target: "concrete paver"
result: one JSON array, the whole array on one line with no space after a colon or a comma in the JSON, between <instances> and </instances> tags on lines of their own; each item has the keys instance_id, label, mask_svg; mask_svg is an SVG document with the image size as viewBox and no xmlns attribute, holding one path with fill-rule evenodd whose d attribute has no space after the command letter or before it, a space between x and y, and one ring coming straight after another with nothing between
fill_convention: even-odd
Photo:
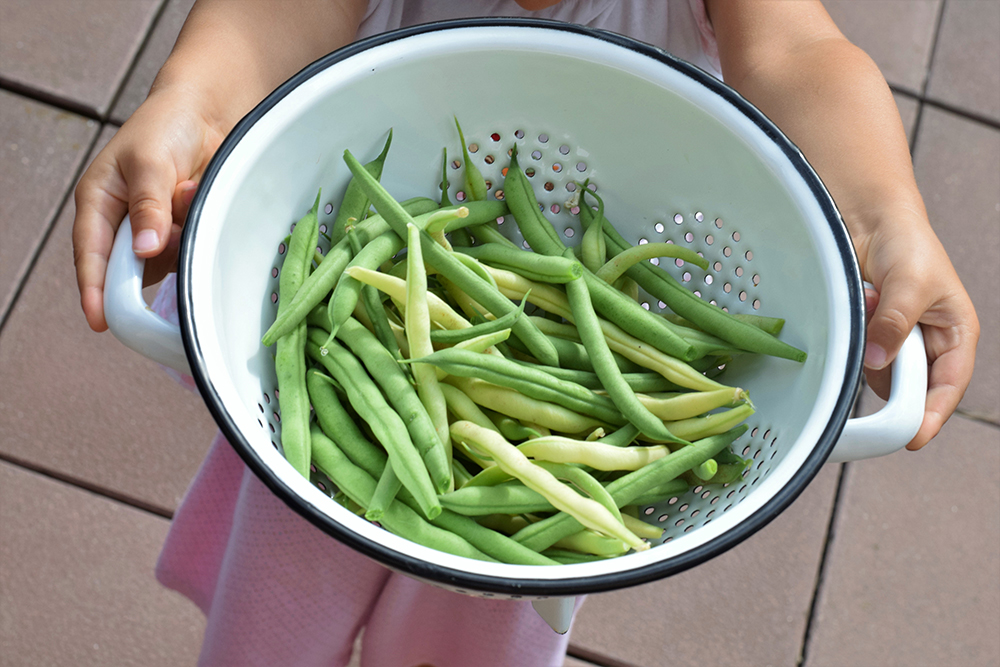
<instances>
[{"instance_id":1,"label":"concrete paver","mask_svg":"<svg viewBox=\"0 0 1000 667\"><path fill-rule=\"evenodd\" d=\"M132 114L145 99L156 75L168 56L191 8L195 0L167 0L165 6L135 63L111 113L110 120L121 124Z\"/></svg>"},{"instance_id":2,"label":"concrete paver","mask_svg":"<svg viewBox=\"0 0 1000 667\"><path fill-rule=\"evenodd\" d=\"M939 39L930 73L927 93L929 97L1000 121L1000 4L992 0L964 0L946 4L943 13Z\"/></svg>"},{"instance_id":3,"label":"concrete paver","mask_svg":"<svg viewBox=\"0 0 1000 667\"><path fill-rule=\"evenodd\" d=\"M92 114L103 116L107 111L132 62L163 0L88 0L82 3L71 0L5 0L0 6L0 79L22 88L32 90L49 99L54 99Z\"/></svg>"},{"instance_id":4,"label":"concrete paver","mask_svg":"<svg viewBox=\"0 0 1000 667\"><path fill-rule=\"evenodd\" d=\"M14 389L0 393L0 451L7 457L111 492L166 512L173 511L201 461L215 433L216 427L200 398L175 384L160 367L121 345L110 333L96 334L89 329L80 308L71 248L71 228L75 208L71 201L61 214L5 326L0 351L0 386ZM113 135L113 128L102 133L99 147Z\"/></svg>"},{"instance_id":5,"label":"concrete paver","mask_svg":"<svg viewBox=\"0 0 1000 667\"><path fill-rule=\"evenodd\" d=\"M72 665L76 667L175 667L194 664L204 631L204 619L199 609L181 596L160 586L154 578L154 565L169 524L165 519L0 461L0 647L0 665Z\"/></svg>"},{"instance_id":6,"label":"concrete paver","mask_svg":"<svg viewBox=\"0 0 1000 667\"><path fill-rule=\"evenodd\" d=\"M960 405L960 410L1000 424L1000 293L996 290L1000 282L1000 167L1000 131L929 106L924 109L914 155L916 178L924 198L930 220L976 307L982 331L977 352L976 369L968 392Z\"/></svg>"},{"instance_id":7,"label":"concrete paver","mask_svg":"<svg viewBox=\"0 0 1000 667\"><path fill-rule=\"evenodd\" d=\"M889 82L915 92L922 91L930 58L941 0L885 0L878 2L858 2L854 0L826 0L823 5L845 36L871 56Z\"/></svg>"},{"instance_id":8,"label":"concrete paver","mask_svg":"<svg viewBox=\"0 0 1000 667\"><path fill-rule=\"evenodd\" d=\"M807 654L806 667L857 665L898 666L995 665L1000 654L1000 546L1000 428L959 417L952 418L935 441L918 453L901 452L884 458L849 464L834 526L834 535L819 596L814 627Z\"/></svg>"},{"instance_id":9,"label":"concrete paver","mask_svg":"<svg viewBox=\"0 0 1000 667\"><path fill-rule=\"evenodd\" d=\"M801 647L836 488L839 466L827 465L794 504L761 531L723 555L673 577L631 589L589 596L578 614L570 643L577 651L599 662L604 658L645 667L668 665L675 667L717 665L759 667L763 665L795 665Z\"/></svg>"},{"instance_id":10,"label":"concrete paver","mask_svg":"<svg viewBox=\"0 0 1000 667\"><path fill-rule=\"evenodd\" d=\"M0 89L0 181L3 185L3 195L0 202L0 322L9 308L17 288L25 276L31 261L56 216L68 188L72 182L99 128L96 122Z\"/></svg>"}]
</instances>

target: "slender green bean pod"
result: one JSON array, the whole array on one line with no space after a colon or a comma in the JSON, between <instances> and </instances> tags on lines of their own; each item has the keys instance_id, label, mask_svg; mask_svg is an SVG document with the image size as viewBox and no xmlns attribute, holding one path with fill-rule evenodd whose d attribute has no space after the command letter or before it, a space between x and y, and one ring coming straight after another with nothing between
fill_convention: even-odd
<instances>
[{"instance_id":1,"label":"slender green bean pod","mask_svg":"<svg viewBox=\"0 0 1000 667\"><path fill-rule=\"evenodd\" d=\"M361 292L364 308L367 313L378 341L398 360L402 359L401 351L385 312L383 305L376 289L369 285L363 285ZM346 232L356 258L361 251L361 246L353 227Z\"/></svg>"},{"instance_id":2,"label":"slender green bean pod","mask_svg":"<svg viewBox=\"0 0 1000 667\"><path fill-rule=\"evenodd\" d=\"M299 473L308 478L310 457L309 421L310 417L309 401L306 384L305 345L306 330L304 323L277 340L275 356L275 369L281 398L279 404L282 420L281 446L285 458ZM309 272L313 253L318 239L318 208L320 197L319 192L313 206L309 212L297 222L291 236L279 279L279 293L278 316L287 311Z\"/></svg>"},{"instance_id":3,"label":"slender green bean pod","mask_svg":"<svg viewBox=\"0 0 1000 667\"><path fill-rule=\"evenodd\" d=\"M351 415L345 410L332 385L324 375L314 369L307 372L306 378L308 391L319 425L326 436L336 442L338 447L349 457L352 462L374 477L378 477L387 461L387 455L367 439L358 427Z\"/></svg>"},{"instance_id":4,"label":"slender green bean pod","mask_svg":"<svg viewBox=\"0 0 1000 667\"><path fill-rule=\"evenodd\" d=\"M375 336L358 321L352 318L344 323L338 336L364 365L370 375L383 391L389 403L405 424L411 439L421 456L435 488L439 493L447 490L452 479L446 445L440 439L440 435L429 412L413 387L403 368L385 347L380 344ZM313 342L317 342L323 336L313 336Z\"/></svg>"},{"instance_id":5,"label":"slender green bean pod","mask_svg":"<svg viewBox=\"0 0 1000 667\"><path fill-rule=\"evenodd\" d=\"M563 284L582 276L582 267L578 262L561 257L542 255L493 243L476 246L458 248L456 251L491 265L518 273L530 280L547 283Z\"/></svg>"},{"instance_id":6,"label":"slender green bean pod","mask_svg":"<svg viewBox=\"0 0 1000 667\"><path fill-rule=\"evenodd\" d=\"M464 179L466 190L469 196L473 201L482 201L486 199L487 193L487 187L484 178L479 170L472 164L469 153L462 129L456 116L455 122L461 142L464 160Z\"/></svg>"},{"instance_id":7,"label":"slender green bean pod","mask_svg":"<svg viewBox=\"0 0 1000 667\"><path fill-rule=\"evenodd\" d=\"M383 518L386 508L392 503L402 486L392 467L391 463L387 463L378 482L365 513L365 518L371 521L379 521Z\"/></svg>"},{"instance_id":8,"label":"slender green bean pod","mask_svg":"<svg viewBox=\"0 0 1000 667\"><path fill-rule=\"evenodd\" d=\"M589 289L583 278L567 283L567 294L579 333L594 365L594 369L611 399L626 418L646 436L669 441L683 441L683 439L673 435L663 422L645 408L625 381L613 359L598 318L591 304Z\"/></svg>"},{"instance_id":9,"label":"slender green bean pod","mask_svg":"<svg viewBox=\"0 0 1000 667\"><path fill-rule=\"evenodd\" d=\"M465 329L455 330L431 330L430 337L432 342L443 345L454 345L481 336L491 334L511 328L516 321L523 313L527 301L522 301L517 310L493 320L488 320Z\"/></svg>"},{"instance_id":10,"label":"slender green bean pod","mask_svg":"<svg viewBox=\"0 0 1000 667\"><path fill-rule=\"evenodd\" d=\"M708 262L694 251L672 243L649 243L631 247L620 253L604 264L595 272L596 276L609 283L614 283L630 268L640 262L662 257L679 258L704 270L708 268ZM585 233L590 234L591 229L598 229L595 223Z\"/></svg>"},{"instance_id":11,"label":"slender green bean pod","mask_svg":"<svg viewBox=\"0 0 1000 667\"><path fill-rule=\"evenodd\" d=\"M331 244L336 243L343 239L346 233L346 227L350 218L358 220L362 219L369 206L368 199L352 178L348 184L333 224L330 234ZM380 179L392 139L392 131L391 128L381 153L375 159L363 166L374 178Z\"/></svg>"},{"instance_id":12,"label":"slender green bean pod","mask_svg":"<svg viewBox=\"0 0 1000 667\"><path fill-rule=\"evenodd\" d=\"M322 364L346 390L352 407L369 426L376 437L386 450L395 471L405 487L413 494L425 516L431 518L440 513L440 505L437 500L435 485L401 418L389 405L374 382L369 377L359 361L347 350L334 341L327 347L328 355L321 354L319 346L325 336L319 333L307 343L307 350L312 358Z\"/></svg>"}]
</instances>

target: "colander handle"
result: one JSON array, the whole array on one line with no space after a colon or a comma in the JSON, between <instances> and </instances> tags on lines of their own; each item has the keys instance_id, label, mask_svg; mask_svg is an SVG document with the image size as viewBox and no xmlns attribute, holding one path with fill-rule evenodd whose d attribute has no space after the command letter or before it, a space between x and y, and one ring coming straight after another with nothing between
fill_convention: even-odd
<instances>
[{"instance_id":1,"label":"colander handle","mask_svg":"<svg viewBox=\"0 0 1000 667\"><path fill-rule=\"evenodd\" d=\"M566 634L570 628L577 602L576 597L556 597L533 600L532 605L537 614L558 634Z\"/></svg>"},{"instance_id":2,"label":"colander handle","mask_svg":"<svg viewBox=\"0 0 1000 667\"><path fill-rule=\"evenodd\" d=\"M112 249L105 280L104 295L105 318L109 328L115 337L126 346L152 360L187 375L191 374L181 337L179 327L169 322L151 310L146 304L142 294L142 283L145 260L136 256L132 249L132 233L130 220L127 216L119 227Z\"/></svg>"},{"instance_id":3,"label":"colander handle","mask_svg":"<svg viewBox=\"0 0 1000 667\"><path fill-rule=\"evenodd\" d=\"M923 419L927 390L927 360L921 327L917 324L909 334L891 366L891 386L889 400L882 409L868 416L848 420L840 438L828 460L832 462L852 461L887 455L900 449L910 442L919 429Z\"/></svg>"}]
</instances>

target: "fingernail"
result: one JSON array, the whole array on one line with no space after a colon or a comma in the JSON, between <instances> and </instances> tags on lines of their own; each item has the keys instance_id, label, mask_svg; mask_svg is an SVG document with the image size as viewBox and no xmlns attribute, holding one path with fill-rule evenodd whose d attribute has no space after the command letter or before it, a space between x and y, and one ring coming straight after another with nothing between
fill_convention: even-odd
<instances>
[{"instance_id":1,"label":"fingernail","mask_svg":"<svg viewBox=\"0 0 1000 667\"><path fill-rule=\"evenodd\" d=\"M197 185L192 185L182 190L182 200L185 206L189 206L195 195L197 189Z\"/></svg>"},{"instance_id":2,"label":"fingernail","mask_svg":"<svg viewBox=\"0 0 1000 667\"><path fill-rule=\"evenodd\" d=\"M885 350L879 345L869 342L866 346L864 365L869 368L876 370L880 370L885 366L887 355Z\"/></svg>"},{"instance_id":3,"label":"fingernail","mask_svg":"<svg viewBox=\"0 0 1000 667\"><path fill-rule=\"evenodd\" d=\"M135 238L133 242L133 248L134 252L148 252L156 249L159 245L159 238L155 230L147 229L139 233Z\"/></svg>"}]
</instances>

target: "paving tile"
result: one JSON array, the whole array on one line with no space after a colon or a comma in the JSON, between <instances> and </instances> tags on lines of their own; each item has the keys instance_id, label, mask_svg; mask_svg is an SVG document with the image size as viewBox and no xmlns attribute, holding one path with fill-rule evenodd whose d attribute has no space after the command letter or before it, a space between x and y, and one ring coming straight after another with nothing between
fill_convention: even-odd
<instances>
[{"instance_id":1,"label":"paving tile","mask_svg":"<svg viewBox=\"0 0 1000 667\"><path fill-rule=\"evenodd\" d=\"M169 55L188 13L194 4L194 0L168 0L152 32L138 57L134 66L114 106L110 118L117 123L123 123L138 107L145 99L156 75Z\"/></svg>"},{"instance_id":2,"label":"paving tile","mask_svg":"<svg viewBox=\"0 0 1000 667\"><path fill-rule=\"evenodd\" d=\"M855 0L828 0L823 4L835 22L849 40L864 50L877 64L888 81L916 92L922 91L929 62L941 0L884 0L877 2L859 2Z\"/></svg>"},{"instance_id":3,"label":"paving tile","mask_svg":"<svg viewBox=\"0 0 1000 667\"><path fill-rule=\"evenodd\" d=\"M204 633L204 619L196 607L181 596L160 586L154 578L154 565L168 528L167 520L0 461L0 647L0 665L64 665L104 667L193 665Z\"/></svg>"},{"instance_id":4,"label":"paving tile","mask_svg":"<svg viewBox=\"0 0 1000 667\"><path fill-rule=\"evenodd\" d=\"M835 493L839 466L828 465L790 508L757 534L725 554L674 577L627 590L588 596L576 620L570 644L582 655L648 667L668 664L674 667L713 665L742 666L795 665L801 648Z\"/></svg>"},{"instance_id":5,"label":"paving tile","mask_svg":"<svg viewBox=\"0 0 1000 667\"><path fill-rule=\"evenodd\" d=\"M938 41L930 71L927 96L1000 121L1000 4L993 0L962 0L945 4Z\"/></svg>"},{"instance_id":6,"label":"paving tile","mask_svg":"<svg viewBox=\"0 0 1000 667\"><path fill-rule=\"evenodd\" d=\"M5 0L0 6L0 79L8 84L33 90L41 95L63 101L98 115L105 114L143 41L162 0L89 0L83 3L72 0Z\"/></svg>"},{"instance_id":7,"label":"paving tile","mask_svg":"<svg viewBox=\"0 0 1000 667\"><path fill-rule=\"evenodd\" d=\"M74 208L71 200L62 212L4 328L0 342L0 434L0 450L5 456L167 511L174 509L204 456L216 429L201 399L173 382L158 366L119 344L110 333L96 334L89 329L80 310L71 250L71 230ZM104 130L98 145L106 143L114 130Z\"/></svg>"},{"instance_id":8,"label":"paving tile","mask_svg":"<svg viewBox=\"0 0 1000 667\"><path fill-rule=\"evenodd\" d=\"M1000 424L1000 295L997 291L1000 277L1000 130L925 105L915 148L915 172L931 221L976 307L982 332L977 351L977 365L971 384L959 408L968 413Z\"/></svg>"},{"instance_id":9,"label":"paving tile","mask_svg":"<svg viewBox=\"0 0 1000 667\"><path fill-rule=\"evenodd\" d=\"M0 201L0 322L8 309L15 291L52 222L99 128L97 123L5 91L0 90L0 182L5 192Z\"/></svg>"},{"instance_id":10,"label":"paving tile","mask_svg":"<svg viewBox=\"0 0 1000 667\"><path fill-rule=\"evenodd\" d=\"M855 665L906 666L996 665L1000 652L1000 578L1000 428L958 416L947 423L936 442L917 453L902 452L890 456L849 465L838 509L806 661L808 667Z\"/></svg>"},{"instance_id":11,"label":"paving tile","mask_svg":"<svg viewBox=\"0 0 1000 667\"><path fill-rule=\"evenodd\" d=\"M594 663L582 661L571 656L567 656L564 662L562 667L594 667Z\"/></svg>"}]
</instances>

